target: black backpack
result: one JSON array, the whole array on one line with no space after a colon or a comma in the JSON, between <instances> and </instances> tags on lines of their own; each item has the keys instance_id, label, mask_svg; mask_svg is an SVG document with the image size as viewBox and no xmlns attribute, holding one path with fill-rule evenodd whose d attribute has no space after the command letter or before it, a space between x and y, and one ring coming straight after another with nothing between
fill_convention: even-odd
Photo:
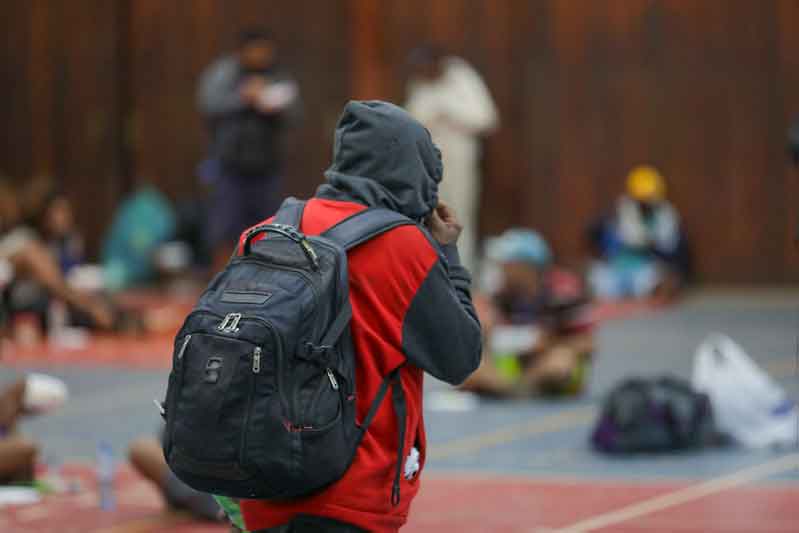
<instances>
[{"instance_id":1,"label":"black backpack","mask_svg":"<svg viewBox=\"0 0 799 533\"><path fill-rule=\"evenodd\" d=\"M711 405L707 395L694 391L688 382L668 376L654 379L631 378L614 387L606 399L591 438L593 446L599 451L616 454L643 452L664 452L698 448L714 443L717 437Z\"/></svg>"},{"instance_id":2,"label":"black backpack","mask_svg":"<svg viewBox=\"0 0 799 533\"><path fill-rule=\"evenodd\" d=\"M177 334L164 411L166 422L164 452L168 465L178 478L199 491L238 498L289 499L312 494L340 478L349 466L363 436L390 386L399 426L398 458L391 500L398 504L405 428L405 405L398 368L385 378L365 418L358 427L355 416L355 357L349 327L352 312L349 299L347 251L393 228L415 223L397 212L379 208L367 209L342 221L318 237L307 237L298 231L305 203L292 198L285 201L273 223L257 226L248 232L238 255L212 281ZM253 236L265 233L269 237L252 245Z\"/></svg>"}]
</instances>

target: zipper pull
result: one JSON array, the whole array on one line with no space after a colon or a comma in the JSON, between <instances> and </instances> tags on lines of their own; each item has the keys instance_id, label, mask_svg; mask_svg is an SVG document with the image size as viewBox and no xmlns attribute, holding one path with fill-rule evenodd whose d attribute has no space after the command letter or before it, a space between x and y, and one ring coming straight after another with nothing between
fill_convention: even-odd
<instances>
[{"instance_id":1,"label":"zipper pull","mask_svg":"<svg viewBox=\"0 0 799 533\"><path fill-rule=\"evenodd\" d=\"M192 336L193 335L189 334L184 338L184 340L178 353L177 358L180 361L183 357L188 345L190 340Z\"/></svg>"},{"instance_id":2,"label":"zipper pull","mask_svg":"<svg viewBox=\"0 0 799 533\"><path fill-rule=\"evenodd\" d=\"M257 374L260 372L261 364L261 347L255 347L253 354L253 362L252 369L253 373Z\"/></svg>"},{"instance_id":3,"label":"zipper pull","mask_svg":"<svg viewBox=\"0 0 799 533\"><path fill-rule=\"evenodd\" d=\"M326 371L327 375L332 387L335 391L339 389L339 385L331 369L327 367Z\"/></svg>"}]
</instances>

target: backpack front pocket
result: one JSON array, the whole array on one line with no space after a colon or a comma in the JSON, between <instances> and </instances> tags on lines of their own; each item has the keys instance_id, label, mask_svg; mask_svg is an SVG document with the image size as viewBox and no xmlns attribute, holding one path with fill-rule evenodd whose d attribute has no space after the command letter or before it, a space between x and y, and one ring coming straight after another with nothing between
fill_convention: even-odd
<instances>
[{"instance_id":1,"label":"backpack front pocket","mask_svg":"<svg viewBox=\"0 0 799 533\"><path fill-rule=\"evenodd\" d=\"M177 365L176 388L170 401L171 417L179 415L170 430L170 454L176 453L182 467L196 475L214 477L240 478L248 469L243 461L242 452L257 373L274 378L273 360L264 354L265 349L251 342L219 335L194 333Z\"/></svg>"}]
</instances>

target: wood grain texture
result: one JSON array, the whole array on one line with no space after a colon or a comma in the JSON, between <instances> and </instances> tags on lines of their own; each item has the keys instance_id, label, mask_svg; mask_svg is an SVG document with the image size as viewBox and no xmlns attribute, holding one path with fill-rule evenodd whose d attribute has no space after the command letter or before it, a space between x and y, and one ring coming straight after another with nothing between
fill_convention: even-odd
<instances>
[{"instance_id":1,"label":"wood grain texture","mask_svg":"<svg viewBox=\"0 0 799 533\"><path fill-rule=\"evenodd\" d=\"M586 223L611 207L630 167L643 162L657 165L668 179L670 196L680 209L695 251L699 280L714 282L786 282L799 280L799 262L795 242L799 178L785 159L785 130L799 111L799 3L794 0L591 0L333 0L329 1L117 0L36 0L4 4L0 25L4 43L0 55L0 88L0 114L4 119L0 150L0 169L19 177L46 173L59 177L79 205L80 221L96 245L117 200L139 180L152 180L173 199L203 194L194 172L209 139L194 104L195 83L205 65L232 48L237 31L257 23L272 28L279 40L285 65L300 80L305 108L305 122L293 133L285 181L287 193L310 195L329 161L333 126L344 103L351 97L404 100L407 52L422 42L437 43L468 60L483 73L502 114L502 127L485 141L481 226L484 234L495 234L512 224L540 228L565 263L578 263L585 254L583 235Z\"/></svg>"}]
</instances>

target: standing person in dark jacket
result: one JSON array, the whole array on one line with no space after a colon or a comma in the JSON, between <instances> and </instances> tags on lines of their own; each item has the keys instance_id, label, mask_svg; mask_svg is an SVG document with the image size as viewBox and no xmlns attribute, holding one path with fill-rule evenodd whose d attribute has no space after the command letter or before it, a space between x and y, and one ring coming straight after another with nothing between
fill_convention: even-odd
<instances>
[{"instance_id":1,"label":"standing person in dark jacket","mask_svg":"<svg viewBox=\"0 0 799 533\"><path fill-rule=\"evenodd\" d=\"M200 167L201 178L210 183L213 189L210 205L208 236L214 255L214 271L218 271L226 262L237 237L241 231L276 210L281 195L279 179L282 170L285 131L299 113L299 96L296 82L280 70L276 43L269 33L261 29L252 29L241 33L237 52L221 58L208 67L201 77L198 93L198 107L208 122L212 137L210 156Z\"/></svg>"},{"instance_id":2,"label":"standing person in dark jacket","mask_svg":"<svg viewBox=\"0 0 799 533\"><path fill-rule=\"evenodd\" d=\"M419 476L425 462L426 444L422 407L423 373L427 373L452 384L461 383L479 366L481 352L481 330L470 296L470 274L460 263L456 242L463 228L452 210L438 202L438 189L443 171L440 154L426 129L402 109L384 102L349 102L336 129L333 165L326 172L327 181L306 204L300 228L307 235L318 235L340 221L371 206L395 210L420 223L395 228L358 247L348 254L350 298L353 310L351 328L356 354L357 420L362 421L384 378L399 366L407 406L405 456L399 504L393 505L390 497L396 461L398 422L390 403L382 404L366 433L351 466L341 479L312 497L282 502L244 499L241 505L247 528L252 531L335 532L369 531L395 532L406 522L410 504L419 489Z\"/></svg>"}]
</instances>

